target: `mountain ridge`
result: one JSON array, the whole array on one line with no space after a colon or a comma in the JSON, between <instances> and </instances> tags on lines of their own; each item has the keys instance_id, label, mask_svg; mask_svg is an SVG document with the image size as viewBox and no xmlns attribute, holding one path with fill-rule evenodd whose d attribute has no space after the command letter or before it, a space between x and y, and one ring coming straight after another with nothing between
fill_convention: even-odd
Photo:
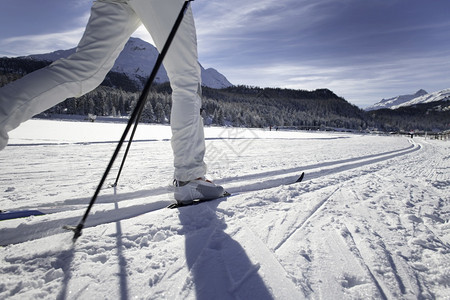
<instances>
[{"instance_id":1,"label":"mountain ridge","mask_svg":"<svg viewBox=\"0 0 450 300\"><path fill-rule=\"evenodd\" d=\"M389 109L393 110L397 109L401 107L413 106L418 104L422 104L442 101L446 101L450 100L450 87L449 89L445 89L431 93L429 93L422 89L418 90L415 94L406 95L402 95L382 100L369 107L365 108L366 111L370 111L382 109Z\"/></svg>"},{"instance_id":2,"label":"mountain ridge","mask_svg":"<svg viewBox=\"0 0 450 300\"><path fill-rule=\"evenodd\" d=\"M414 98L407 102L400 104L392 106L392 109L396 109L401 107L417 105L418 104L422 104L435 102L444 101L449 101L450 99L450 88L449 88L447 89L446 89L427 94L417 97Z\"/></svg>"},{"instance_id":3,"label":"mountain ridge","mask_svg":"<svg viewBox=\"0 0 450 300\"><path fill-rule=\"evenodd\" d=\"M126 44L116 61L111 71L124 74L142 88L144 85L146 80L150 74L158 56L158 50L152 45L138 38L131 37ZM205 69L200 63L201 69L202 85L213 88L225 88L233 85L225 76L218 71L212 68ZM72 48L65 50L58 50L50 53L29 55L27 58L31 58L35 60L48 61L52 62L61 58L66 58L75 52L77 48ZM161 66L155 79L155 83L163 83L169 81L165 67Z\"/></svg>"}]
</instances>

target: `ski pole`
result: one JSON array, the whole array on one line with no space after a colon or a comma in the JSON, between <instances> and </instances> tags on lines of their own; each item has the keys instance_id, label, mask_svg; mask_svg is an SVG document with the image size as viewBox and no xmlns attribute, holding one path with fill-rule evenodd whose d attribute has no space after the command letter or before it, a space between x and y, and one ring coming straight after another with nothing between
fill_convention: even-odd
<instances>
[{"instance_id":1,"label":"ski pole","mask_svg":"<svg viewBox=\"0 0 450 300\"><path fill-rule=\"evenodd\" d=\"M145 105L143 105L140 109L138 115L134 124L134 126L128 142L123 158L115 181L112 187L116 187L126 160L129 150L131 146L132 140L133 142L134 137L142 112Z\"/></svg>"},{"instance_id":2,"label":"ski pole","mask_svg":"<svg viewBox=\"0 0 450 300\"><path fill-rule=\"evenodd\" d=\"M63 228L74 232L73 241L74 242L80 237L87 218L92 207L95 202L102 187L115 161L133 123L137 126L141 114L149 93L151 84L152 84L174 37L182 21L184 15L189 5L192 0L186 0L183 5L179 13L177 18L160 54L158 56L157 60L150 76L146 83L137 103L135 108L132 113L126 127L118 144L94 194L82 218L77 226L64 226ZM134 134L135 129L134 127L133 134ZM131 137L129 142L131 144Z\"/></svg>"}]
</instances>

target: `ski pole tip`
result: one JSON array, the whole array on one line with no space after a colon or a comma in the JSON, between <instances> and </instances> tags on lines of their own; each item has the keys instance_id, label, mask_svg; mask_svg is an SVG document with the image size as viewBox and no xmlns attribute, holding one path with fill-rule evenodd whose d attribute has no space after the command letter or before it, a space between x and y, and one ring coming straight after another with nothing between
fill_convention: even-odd
<instances>
[{"instance_id":1,"label":"ski pole tip","mask_svg":"<svg viewBox=\"0 0 450 300\"><path fill-rule=\"evenodd\" d=\"M74 244L77 240L82 234L81 229L78 230L78 228L74 233L74 235L72 239L72 240Z\"/></svg>"},{"instance_id":2,"label":"ski pole tip","mask_svg":"<svg viewBox=\"0 0 450 300\"><path fill-rule=\"evenodd\" d=\"M75 232L74 233L74 237L73 235L72 241L75 243L78 238L82 235L82 230L84 226L82 223L81 223L76 226L71 226L67 225L63 226L63 229L71 231Z\"/></svg>"}]
</instances>

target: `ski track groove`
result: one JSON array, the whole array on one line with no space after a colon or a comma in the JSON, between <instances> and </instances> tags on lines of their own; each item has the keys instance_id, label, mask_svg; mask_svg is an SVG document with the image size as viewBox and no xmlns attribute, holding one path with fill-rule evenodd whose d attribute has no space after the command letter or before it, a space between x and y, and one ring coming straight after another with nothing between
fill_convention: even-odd
<instances>
[{"instance_id":1,"label":"ski track groove","mask_svg":"<svg viewBox=\"0 0 450 300\"><path fill-rule=\"evenodd\" d=\"M228 191L231 193L243 193L260 190L267 189L281 185L285 181L285 183L289 183L293 180L285 177L279 179L260 180L268 177L279 176L288 173L294 173L291 178L296 178L297 174L306 170L326 167L340 164L344 164L343 166L334 168L324 169L315 172L307 173L306 177L310 180L359 167L393 158L399 156L407 154L414 151L420 150L420 146L411 145L405 148L381 153L368 155L355 158L345 159L317 164L266 172L261 173L230 178L226 178L215 181L219 184L227 185L227 183L240 182L247 180L256 180L260 182L240 186L236 188L231 187ZM139 200L139 198L157 196L165 194L170 198L171 190L170 186L151 189L112 195L99 195L95 204L112 203L120 201L130 201ZM87 205L91 198L75 198L63 201L50 206L43 207L39 206L18 207L16 210L25 209L56 209L59 207L58 211L67 210L71 210L76 205ZM363 163L359 162L367 159L372 159ZM109 187L102 187L103 191Z\"/></svg>"},{"instance_id":2,"label":"ski track groove","mask_svg":"<svg viewBox=\"0 0 450 300\"><path fill-rule=\"evenodd\" d=\"M302 221L290 232L275 246L273 250L276 252L277 251L299 230L301 230L320 210L326 203L341 187L342 186L339 186L331 192L328 196L317 203L311 210L304 220Z\"/></svg>"},{"instance_id":3,"label":"ski track groove","mask_svg":"<svg viewBox=\"0 0 450 300\"><path fill-rule=\"evenodd\" d=\"M386 294L380 283L376 278L373 271L372 271L370 267L366 262L359 249L354 239L352 234L347 227L348 226L343 225L346 235L341 235L344 239L347 244L349 249L352 249L352 252L357 256L360 263L366 270L367 272L377 289L380 294L380 298L384 300L388 300L389 298Z\"/></svg>"},{"instance_id":4,"label":"ski track groove","mask_svg":"<svg viewBox=\"0 0 450 300\"><path fill-rule=\"evenodd\" d=\"M405 295L406 291L405 285L404 284L400 276L399 277L398 269L394 261L393 256L383 241L382 237L375 231L373 231L373 235L378 238L377 242L381 247L387 260L388 260L389 264L393 271L394 277L402 294Z\"/></svg>"},{"instance_id":5,"label":"ski track groove","mask_svg":"<svg viewBox=\"0 0 450 300\"><path fill-rule=\"evenodd\" d=\"M258 235L246 224L242 220L237 218L233 218L232 221L226 223L235 223L237 228L231 236L239 242L246 251L253 262L253 266L248 271L243 278L237 281L236 285L240 286L245 279L254 272L257 272L261 269L269 279L265 281L274 283L270 287L272 295L275 299L298 299L305 298L305 287L301 286L302 292L298 291L291 275L289 274L276 255ZM270 279L273 275L275 272L277 279L274 278ZM280 281L278 284L273 281ZM283 282L283 287L279 286Z\"/></svg>"}]
</instances>

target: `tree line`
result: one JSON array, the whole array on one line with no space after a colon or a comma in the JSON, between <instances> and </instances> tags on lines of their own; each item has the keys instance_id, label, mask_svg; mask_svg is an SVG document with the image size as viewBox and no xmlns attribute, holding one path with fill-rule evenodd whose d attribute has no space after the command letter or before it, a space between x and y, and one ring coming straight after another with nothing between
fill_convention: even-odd
<instances>
[{"instance_id":1,"label":"tree line","mask_svg":"<svg viewBox=\"0 0 450 300\"><path fill-rule=\"evenodd\" d=\"M358 131L378 128L385 131L434 130L444 130L449 128L449 111L450 100L440 103L441 109L433 109L432 104L418 110L417 107L402 108L394 111L386 110L366 112L351 104L328 89L320 89L312 91L275 88L263 88L240 85L221 89L202 87L202 115L207 125L233 126L240 127L281 127L322 130L345 129ZM128 116L134 108L139 97L141 84L136 83L124 74L113 72L109 72L102 84L94 90L78 98L70 98L48 110L43 114L63 114L109 116ZM171 107L171 89L168 83L154 85L151 90L141 118L141 122L152 123L169 123ZM0 87L30 72L48 65L49 62L36 61L28 58L0 58Z\"/></svg>"}]
</instances>

